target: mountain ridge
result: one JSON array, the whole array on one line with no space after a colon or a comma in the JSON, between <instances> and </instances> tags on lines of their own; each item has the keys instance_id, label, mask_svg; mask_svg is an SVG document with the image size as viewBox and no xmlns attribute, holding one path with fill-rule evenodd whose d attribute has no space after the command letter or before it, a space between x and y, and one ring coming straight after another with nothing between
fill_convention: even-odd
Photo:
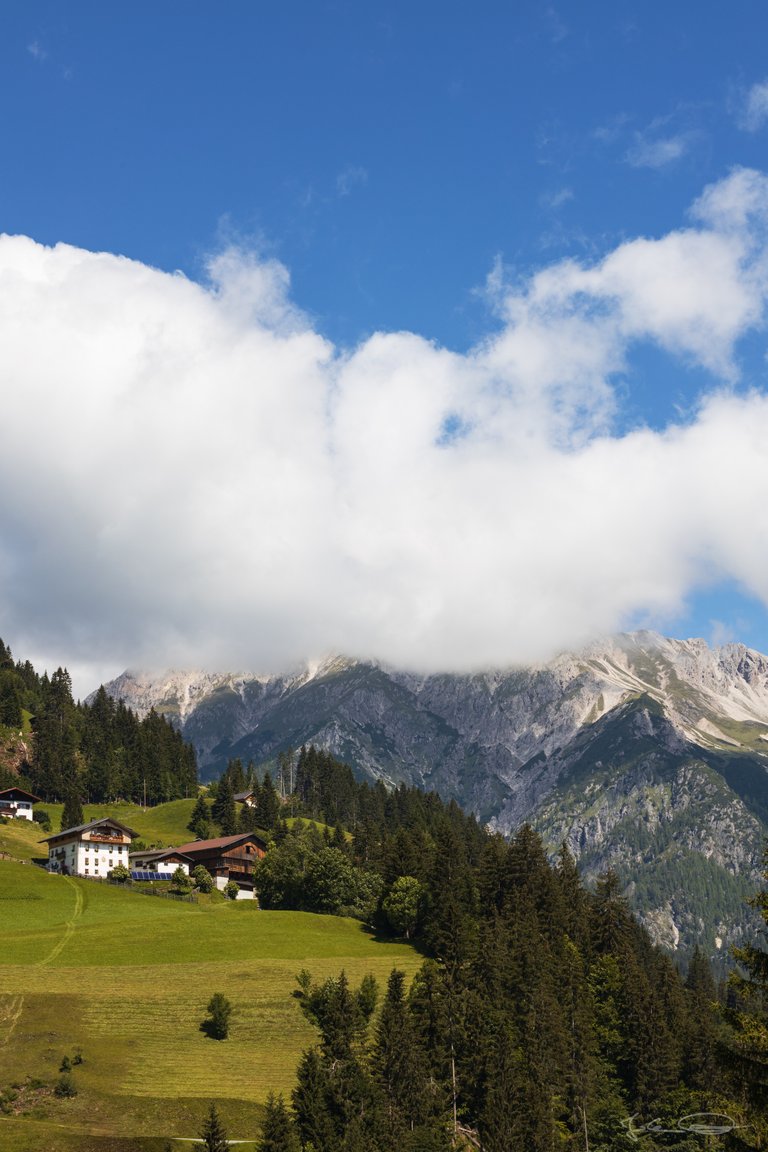
<instances>
[{"instance_id":1,"label":"mountain ridge","mask_svg":"<svg viewBox=\"0 0 768 1152\"><path fill-rule=\"evenodd\" d=\"M275 676L246 673L171 672L156 676L126 673L105 688L140 712L152 707L173 719L197 749L203 777L215 777L234 755L258 765L272 763L279 753L311 742L347 761L361 778L414 784L454 799L496 830L508 835L526 821L533 823L553 850L565 840L589 876L615 866L630 893L639 893L636 906L660 939L687 944L702 935L730 943L746 928L750 915L737 905L759 883L763 839L768 829L768 658L738 642L711 648L701 639L675 640L644 631L614 636L537 665L464 674L420 674L336 656Z\"/></svg>"}]
</instances>

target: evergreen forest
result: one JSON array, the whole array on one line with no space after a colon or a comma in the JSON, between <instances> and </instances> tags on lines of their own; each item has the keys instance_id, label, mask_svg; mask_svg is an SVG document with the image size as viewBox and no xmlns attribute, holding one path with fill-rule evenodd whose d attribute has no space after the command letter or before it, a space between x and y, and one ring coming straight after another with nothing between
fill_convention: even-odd
<instances>
[{"instance_id":1,"label":"evergreen forest","mask_svg":"<svg viewBox=\"0 0 768 1152\"><path fill-rule=\"evenodd\" d=\"M51 676L38 674L29 662L15 662L8 647L0 639L0 735L15 735L22 754L13 771L0 765L0 788L17 783L47 801L64 801L75 815L82 804L123 800L152 805L197 794L197 768L194 750L164 718L152 710L142 721L121 702L115 702L101 687L88 704L73 701L71 680L66 670L59 667Z\"/></svg>"},{"instance_id":2,"label":"evergreen forest","mask_svg":"<svg viewBox=\"0 0 768 1152\"><path fill-rule=\"evenodd\" d=\"M277 764L276 784L268 774L253 784L257 805L249 818L268 830L272 841L255 879L262 906L359 915L377 932L413 939L424 955L424 964L410 986L396 968L384 989L367 980L353 988L343 971L323 981L302 970L295 996L317 1033L317 1042L303 1054L291 1100L272 1099L266 1109L263 1152L435 1152L477 1148L489 1152L617 1152L639 1142L644 1149L762 1148L767 1140L768 1032L761 991L768 974L768 957L757 946L740 950L732 980L715 983L710 960L697 947L682 972L632 915L616 873L607 871L592 890L585 887L573 858L564 846L553 862L536 832L526 825L509 841L491 834L454 804L405 785L392 790L355 780L349 768L311 746ZM232 760L220 785L219 796L238 790L250 771ZM757 896L757 908L768 908L768 897ZM287 822L287 810L307 819Z\"/></svg>"}]
</instances>

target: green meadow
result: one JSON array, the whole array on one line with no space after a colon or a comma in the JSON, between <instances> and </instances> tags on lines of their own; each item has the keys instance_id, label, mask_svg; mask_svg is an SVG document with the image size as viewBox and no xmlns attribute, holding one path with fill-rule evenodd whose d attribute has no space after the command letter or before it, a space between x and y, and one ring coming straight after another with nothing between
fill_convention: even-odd
<instances>
[{"instance_id":1,"label":"green meadow","mask_svg":"<svg viewBox=\"0 0 768 1152\"><path fill-rule=\"evenodd\" d=\"M260 1109L269 1091L290 1093L298 1056L315 1037L291 995L300 968L322 978L345 969L353 983L370 971L384 984L392 966L413 974L421 960L405 943L376 940L358 921L301 913L260 911L248 902L186 904L89 881L50 875L24 860L39 855L40 830L15 824L0 826L0 851L12 852L16 860L0 860L0 1068L0 1147L4 1152L161 1151L171 1136L196 1136L210 1100L217 1101L233 1139L258 1136ZM145 814L127 804L109 810L147 838L180 839L173 827L185 824L193 801L180 801ZM222 991L236 1007L227 1041L210 1040L199 1028L212 992ZM63 1100L52 1095L62 1058L80 1052L84 1061L72 1069L77 1096ZM105 813L89 808L86 818ZM59 817L49 805L55 828Z\"/></svg>"}]
</instances>

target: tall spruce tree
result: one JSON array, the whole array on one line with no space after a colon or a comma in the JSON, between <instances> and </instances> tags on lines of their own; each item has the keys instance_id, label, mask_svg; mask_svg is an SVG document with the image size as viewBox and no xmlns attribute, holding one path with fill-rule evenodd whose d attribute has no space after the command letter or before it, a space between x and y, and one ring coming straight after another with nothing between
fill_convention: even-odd
<instances>
[{"instance_id":1,"label":"tall spruce tree","mask_svg":"<svg viewBox=\"0 0 768 1152\"><path fill-rule=\"evenodd\" d=\"M257 816L258 826L268 831L273 831L279 819L281 810L281 802L269 772L266 772L258 790L257 805Z\"/></svg>"},{"instance_id":2,"label":"tall spruce tree","mask_svg":"<svg viewBox=\"0 0 768 1152\"><path fill-rule=\"evenodd\" d=\"M262 1126L261 1140L258 1145L258 1152L300 1152L300 1147L298 1131L281 1094L276 1097L271 1092L266 1101Z\"/></svg>"},{"instance_id":3,"label":"tall spruce tree","mask_svg":"<svg viewBox=\"0 0 768 1152\"><path fill-rule=\"evenodd\" d=\"M214 1103L212 1103L205 1121L200 1132L200 1136L203 1141L206 1152L229 1152L230 1146L225 1128Z\"/></svg>"},{"instance_id":4,"label":"tall spruce tree","mask_svg":"<svg viewBox=\"0 0 768 1152\"><path fill-rule=\"evenodd\" d=\"M211 815L209 807L203 795L200 794L193 809L187 829L194 834L197 839L207 839L210 834L210 827Z\"/></svg>"},{"instance_id":5,"label":"tall spruce tree","mask_svg":"<svg viewBox=\"0 0 768 1152\"><path fill-rule=\"evenodd\" d=\"M229 777L225 773L219 782L216 798L212 807L212 817L217 822L223 836L230 836L235 834L237 830L237 825L234 795Z\"/></svg>"},{"instance_id":6,"label":"tall spruce tree","mask_svg":"<svg viewBox=\"0 0 768 1152\"><path fill-rule=\"evenodd\" d=\"M373 1073L382 1097L382 1113L381 1136L385 1147L399 1147L407 1133L432 1127L444 1130L440 1114L445 1098L433 1090L429 1082L429 1069L405 992L405 973L394 968L389 977L386 994L377 1024L372 1056Z\"/></svg>"},{"instance_id":7,"label":"tall spruce tree","mask_svg":"<svg viewBox=\"0 0 768 1152\"><path fill-rule=\"evenodd\" d=\"M684 1036L684 1062L686 1082L695 1090L710 1091L717 1087L720 1072L717 1060L720 1026L717 1011L717 990L709 961L701 948L697 944L691 958L685 983L688 1010Z\"/></svg>"},{"instance_id":8,"label":"tall spruce tree","mask_svg":"<svg viewBox=\"0 0 768 1152\"><path fill-rule=\"evenodd\" d=\"M61 819L61 830L63 831L74 827L78 827L84 823L84 815L82 803L78 794L73 787L67 794L65 798Z\"/></svg>"}]
</instances>

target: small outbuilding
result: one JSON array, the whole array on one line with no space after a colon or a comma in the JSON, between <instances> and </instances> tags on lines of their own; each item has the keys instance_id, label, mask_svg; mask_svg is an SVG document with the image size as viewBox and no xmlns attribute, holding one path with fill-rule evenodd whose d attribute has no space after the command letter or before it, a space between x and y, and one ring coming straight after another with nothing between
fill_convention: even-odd
<instances>
[{"instance_id":1,"label":"small outbuilding","mask_svg":"<svg viewBox=\"0 0 768 1152\"><path fill-rule=\"evenodd\" d=\"M166 874L175 872L180 867L189 876L195 865L189 856L183 854L174 848L165 848L129 853L129 866L132 871L141 871L154 872Z\"/></svg>"}]
</instances>

